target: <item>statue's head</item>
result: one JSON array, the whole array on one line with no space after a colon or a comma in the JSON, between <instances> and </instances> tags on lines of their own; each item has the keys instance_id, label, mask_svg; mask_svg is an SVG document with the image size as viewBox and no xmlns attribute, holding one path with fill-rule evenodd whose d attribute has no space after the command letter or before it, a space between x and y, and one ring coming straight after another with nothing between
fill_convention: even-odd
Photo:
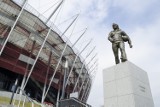
<instances>
[{"instance_id":1,"label":"statue's head","mask_svg":"<svg viewBox=\"0 0 160 107\"><path fill-rule=\"evenodd\" d=\"M114 30L119 29L119 28L118 24L113 23L112 26Z\"/></svg>"}]
</instances>

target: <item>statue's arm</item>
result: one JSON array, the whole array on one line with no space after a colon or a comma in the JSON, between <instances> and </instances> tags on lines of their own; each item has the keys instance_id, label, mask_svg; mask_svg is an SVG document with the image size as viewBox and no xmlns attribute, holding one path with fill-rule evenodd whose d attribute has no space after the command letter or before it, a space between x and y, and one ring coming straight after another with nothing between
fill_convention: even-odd
<instances>
[{"instance_id":1,"label":"statue's arm","mask_svg":"<svg viewBox=\"0 0 160 107\"><path fill-rule=\"evenodd\" d=\"M110 32L108 36L108 39L112 44L114 40L113 40L112 36L112 32Z\"/></svg>"},{"instance_id":2,"label":"statue's arm","mask_svg":"<svg viewBox=\"0 0 160 107\"><path fill-rule=\"evenodd\" d=\"M122 30L122 35L127 36L128 40L128 43L131 49L133 47L132 42L129 36L123 31Z\"/></svg>"},{"instance_id":3,"label":"statue's arm","mask_svg":"<svg viewBox=\"0 0 160 107\"><path fill-rule=\"evenodd\" d=\"M131 40L128 35L128 43L131 49L133 46Z\"/></svg>"}]
</instances>

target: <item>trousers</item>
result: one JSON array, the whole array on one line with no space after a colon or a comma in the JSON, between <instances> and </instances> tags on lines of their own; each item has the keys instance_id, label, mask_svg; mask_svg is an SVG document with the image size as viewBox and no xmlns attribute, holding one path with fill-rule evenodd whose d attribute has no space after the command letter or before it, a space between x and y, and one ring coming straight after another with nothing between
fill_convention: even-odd
<instances>
[{"instance_id":1,"label":"trousers","mask_svg":"<svg viewBox=\"0 0 160 107\"><path fill-rule=\"evenodd\" d=\"M123 62L127 61L127 58L125 50L125 46L124 42L123 42L119 41L121 42L112 43L112 49L114 54L115 60L115 61L116 64L120 63L119 56L119 49L121 53L121 62Z\"/></svg>"}]
</instances>

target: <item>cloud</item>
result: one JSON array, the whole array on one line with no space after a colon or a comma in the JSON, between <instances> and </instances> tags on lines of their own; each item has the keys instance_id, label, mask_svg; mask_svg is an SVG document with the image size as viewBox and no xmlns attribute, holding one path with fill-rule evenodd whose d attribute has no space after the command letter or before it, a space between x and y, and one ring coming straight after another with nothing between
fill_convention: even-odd
<instances>
[{"instance_id":1,"label":"cloud","mask_svg":"<svg viewBox=\"0 0 160 107\"><path fill-rule=\"evenodd\" d=\"M158 19L156 20L155 21L155 22L146 26L138 27L136 27L133 31L132 29L131 36L133 36L133 42L135 42L135 49L138 50L139 50L137 54L135 53L132 54L136 54L136 57L139 56L143 59L148 60L146 59L150 60L154 59L155 61L158 55L159 58L160 51L158 50L159 48L159 44L160 42L158 32L159 34L160 20ZM148 56L152 56L153 57L148 57ZM137 52L136 50L135 52Z\"/></svg>"},{"instance_id":2,"label":"cloud","mask_svg":"<svg viewBox=\"0 0 160 107\"><path fill-rule=\"evenodd\" d=\"M100 107L103 103L103 93L102 74L102 70L110 66L114 65L114 58L111 47L111 43L107 39L108 33L112 30L111 25L113 22L117 22L124 31L131 37L133 44L133 49L128 48L130 47L126 43L126 49L127 55L129 60L146 71L148 73L150 81L153 96L155 103L155 107L160 107L159 101L160 97L160 84L156 81L160 81L159 74L160 76L159 70L160 62L159 64L160 54L160 38L159 34L160 22L160 17L158 3L159 5L159 0L120 0L122 1L116 0L66 0L64 7L62 10L61 17L59 17L59 20L62 21L68 17L73 15L81 10L81 15L78 22L76 30L80 30L88 26L89 29L85 36L79 42L76 47L79 50L81 50L82 44L86 44L90 39L90 38L94 38L92 45L96 45L96 51L98 52L99 64L99 69L96 76L95 81L92 87L91 93L89 97L88 102L94 107ZM73 37L71 40L72 44L78 36L78 35ZM87 59L89 59L97 52L95 52ZM90 47L87 52L91 49Z\"/></svg>"},{"instance_id":3,"label":"cloud","mask_svg":"<svg viewBox=\"0 0 160 107\"><path fill-rule=\"evenodd\" d=\"M159 107L158 99L160 98L159 94L160 92L158 89L160 88L160 84L157 82L160 74L158 69L159 69L160 64L158 59L160 59L160 55L159 57L160 51L159 52L160 48L159 46L160 40L159 34L160 22L159 18L160 16L152 18L155 19L155 20L149 23L147 23L144 25L131 27L127 28L128 27L122 26L122 28L125 32L126 31L131 38L133 43L133 49L130 49L127 43L126 44L126 49L128 57L129 60L139 66L147 72L149 77L152 91L153 97L155 102L155 106ZM96 77L96 79L97 83L94 84L100 84L102 76L101 75L102 70L112 65L114 65L114 59L111 47L111 45L108 41L107 39L107 35L111 29L111 25L110 27L106 26L107 27L97 26L95 32L92 28L92 32L94 32L95 38L97 42L97 46L99 54L99 62L100 68ZM99 91L103 89L102 85L101 87L100 85L98 89L96 87L98 86L94 86L93 93L91 91L91 95L89 101L90 102L94 101L93 99L101 98L101 95L103 95L103 91L101 92ZM94 107L96 107L100 106L100 102L99 104L94 104ZM118 24L122 25L124 24L120 23ZM133 24L134 24L134 22L130 23ZM100 94L95 94L98 93Z\"/></svg>"},{"instance_id":4,"label":"cloud","mask_svg":"<svg viewBox=\"0 0 160 107\"><path fill-rule=\"evenodd\" d=\"M122 11L126 11L133 14L138 14L142 13L147 10L148 10L149 7L153 5L153 3L157 0L144 0L146 1L142 0L131 0L133 1L125 0L120 0L122 1L117 0L113 0L113 6L117 8L119 7L120 8L124 10Z\"/></svg>"},{"instance_id":5,"label":"cloud","mask_svg":"<svg viewBox=\"0 0 160 107\"><path fill-rule=\"evenodd\" d=\"M97 0L99 1L95 0L94 1L92 5L91 7L90 5L90 7L87 11L89 17L93 19L93 21L99 22L103 21L105 17L107 17L108 14L107 13L108 7L107 9L107 4L109 4L109 1L105 0Z\"/></svg>"},{"instance_id":6,"label":"cloud","mask_svg":"<svg viewBox=\"0 0 160 107\"><path fill-rule=\"evenodd\" d=\"M94 21L96 21L96 23L104 20L105 17L107 17L107 5L108 3L109 5L110 1L104 0L89 0L85 1L87 0L81 0L79 3L79 0L69 0L65 2L67 3L66 4L64 8L65 8L65 14L69 15L71 15L69 14L74 12L72 11L79 10L81 15L90 21L92 21L90 20L91 18L93 22Z\"/></svg>"}]
</instances>

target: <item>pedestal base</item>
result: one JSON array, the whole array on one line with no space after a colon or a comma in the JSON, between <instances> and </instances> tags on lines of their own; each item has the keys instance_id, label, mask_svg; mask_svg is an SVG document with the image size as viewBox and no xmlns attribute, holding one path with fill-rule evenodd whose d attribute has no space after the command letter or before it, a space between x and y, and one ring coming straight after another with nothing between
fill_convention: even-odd
<instances>
[{"instance_id":1,"label":"pedestal base","mask_svg":"<svg viewBox=\"0 0 160 107\"><path fill-rule=\"evenodd\" d=\"M108 68L103 70L103 75L104 93L104 107L154 107L151 91L147 74L145 71L128 61L127 62L121 63L112 67Z\"/></svg>"}]
</instances>

